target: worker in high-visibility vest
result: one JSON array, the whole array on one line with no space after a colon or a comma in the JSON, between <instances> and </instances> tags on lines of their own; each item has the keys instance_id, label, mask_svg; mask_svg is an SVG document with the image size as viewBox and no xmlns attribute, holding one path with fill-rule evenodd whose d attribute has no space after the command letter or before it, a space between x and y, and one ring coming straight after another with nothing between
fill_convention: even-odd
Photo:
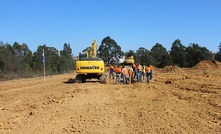
<instances>
[{"instance_id":1,"label":"worker in high-visibility vest","mask_svg":"<svg viewBox=\"0 0 221 134\"><path fill-rule=\"evenodd\" d=\"M132 64L134 79L136 76L137 67L135 63Z\"/></svg>"},{"instance_id":2,"label":"worker in high-visibility vest","mask_svg":"<svg viewBox=\"0 0 221 134\"><path fill-rule=\"evenodd\" d=\"M144 64L142 67L142 81L144 81L146 73L146 66Z\"/></svg>"},{"instance_id":3,"label":"worker in high-visibility vest","mask_svg":"<svg viewBox=\"0 0 221 134\"><path fill-rule=\"evenodd\" d=\"M128 69L129 80L129 84L131 84L133 75L133 69L130 65Z\"/></svg>"},{"instance_id":4,"label":"worker in high-visibility vest","mask_svg":"<svg viewBox=\"0 0 221 134\"><path fill-rule=\"evenodd\" d=\"M146 68L146 76L148 84L150 84L150 81L151 69L149 64Z\"/></svg>"},{"instance_id":5,"label":"worker in high-visibility vest","mask_svg":"<svg viewBox=\"0 0 221 134\"><path fill-rule=\"evenodd\" d=\"M153 67L150 63L150 70L151 68L150 75L150 81L152 79L152 75Z\"/></svg>"},{"instance_id":6,"label":"worker in high-visibility vest","mask_svg":"<svg viewBox=\"0 0 221 134\"><path fill-rule=\"evenodd\" d=\"M121 73L121 69L119 65L118 67L116 67L114 71L115 71L116 75L116 84L120 84Z\"/></svg>"},{"instance_id":7,"label":"worker in high-visibility vest","mask_svg":"<svg viewBox=\"0 0 221 134\"><path fill-rule=\"evenodd\" d=\"M139 64L138 63L137 70L137 82L141 82L142 80L142 66Z\"/></svg>"},{"instance_id":8,"label":"worker in high-visibility vest","mask_svg":"<svg viewBox=\"0 0 221 134\"><path fill-rule=\"evenodd\" d=\"M114 79L114 68L111 64L110 67L109 78Z\"/></svg>"},{"instance_id":9,"label":"worker in high-visibility vest","mask_svg":"<svg viewBox=\"0 0 221 134\"><path fill-rule=\"evenodd\" d=\"M122 66L122 70L121 74L122 72L123 84L127 84L127 78L126 80L127 70L125 67L125 66Z\"/></svg>"}]
</instances>

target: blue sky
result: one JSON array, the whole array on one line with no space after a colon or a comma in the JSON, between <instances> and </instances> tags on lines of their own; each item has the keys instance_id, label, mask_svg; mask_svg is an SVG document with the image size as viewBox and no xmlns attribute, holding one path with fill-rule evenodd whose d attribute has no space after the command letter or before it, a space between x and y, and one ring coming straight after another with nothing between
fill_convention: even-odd
<instances>
[{"instance_id":1,"label":"blue sky","mask_svg":"<svg viewBox=\"0 0 221 134\"><path fill-rule=\"evenodd\" d=\"M221 41L221 0L135 0L53 0L0 0L0 41L7 42L12 44L16 41L21 44L26 42L32 52L36 51L38 46L45 44L50 47L54 47L59 50L62 50L64 43L70 43L74 55L77 55L81 51L90 45L96 38L98 47L105 36L109 36L117 42L121 47L124 52L131 50L136 50L143 47L149 50L157 43L162 44L167 50L171 49L172 44L176 39L180 39L182 44L187 46L191 43L197 43L201 46L206 46L211 52L217 52L219 44Z\"/></svg>"}]
</instances>

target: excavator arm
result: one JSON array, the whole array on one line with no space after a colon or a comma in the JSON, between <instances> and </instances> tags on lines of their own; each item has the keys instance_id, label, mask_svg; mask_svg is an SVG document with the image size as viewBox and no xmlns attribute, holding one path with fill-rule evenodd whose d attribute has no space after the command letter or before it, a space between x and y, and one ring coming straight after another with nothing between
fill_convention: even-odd
<instances>
[{"instance_id":1,"label":"excavator arm","mask_svg":"<svg viewBox=\"0 0 221 134\"><path fill-rule=\"evenodd\" d=\"M90 47L89 56L89 57L94 58L96 57L97 46L96 41L95 39Z\"/></svg>"}]
</instances>

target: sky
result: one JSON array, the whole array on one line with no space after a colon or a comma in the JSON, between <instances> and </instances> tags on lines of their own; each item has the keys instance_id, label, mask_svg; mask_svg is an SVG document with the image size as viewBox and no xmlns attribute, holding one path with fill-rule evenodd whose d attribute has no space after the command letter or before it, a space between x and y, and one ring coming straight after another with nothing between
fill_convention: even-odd
<instances>
[{"instance_id":1,"label":"sky","mask_svg":"<svg viewBox=\"0 0 221 134\"><path fill-rule=\"evenodd\" d=\"M14 42L18 42L19 44L26 43L31 51L33 52L37 51L38 46L46 44L49 47L54 47L59 50L63 49L64 43L70 43L73 55L76 55L83 50L91 45L94 39L96 39L98 47L101 45L101 41L106 37L109 36L116 41L119 46L121 46L123 52L131 50L137 51L141 46L149 50L157 43L159 43L169 51L171 48L173 42L178 38L186 48L191 43L196 43L215 53L219 51L218 47L221 42L221 0L0 0L0 41L13 45Z\"/></svg>"}]
</instances>

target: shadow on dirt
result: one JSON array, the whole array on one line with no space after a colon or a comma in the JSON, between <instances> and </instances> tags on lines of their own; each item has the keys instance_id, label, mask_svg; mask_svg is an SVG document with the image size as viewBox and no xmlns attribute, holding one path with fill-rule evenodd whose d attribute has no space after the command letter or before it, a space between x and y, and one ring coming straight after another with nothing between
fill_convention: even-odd
<instances>
[{"instance_id":1,"label":"shadow on dirt","mask_svg":"<svg viewBox=\"0 0 221 134\"><path fill-rule=\"evenodd\" d=\"M67 84L72 84L76 82L74 78L71 78L69 79L63 83Z\"/></svg>"},{"instance_id":2,"label":"shadow on dirt","mask_svg":"<svg viewBox=\"0 0 221 134\"><path fill-rule=\"evenodd\" d=\"M77 83L76 80L73 78L71 78L69 79L63 83L67 84L70 84L79 83L78 81ZM80 82L80 83L98 83L100 82L96 80L88 80L85 82Z\"/></svg>"}]
</instances>

